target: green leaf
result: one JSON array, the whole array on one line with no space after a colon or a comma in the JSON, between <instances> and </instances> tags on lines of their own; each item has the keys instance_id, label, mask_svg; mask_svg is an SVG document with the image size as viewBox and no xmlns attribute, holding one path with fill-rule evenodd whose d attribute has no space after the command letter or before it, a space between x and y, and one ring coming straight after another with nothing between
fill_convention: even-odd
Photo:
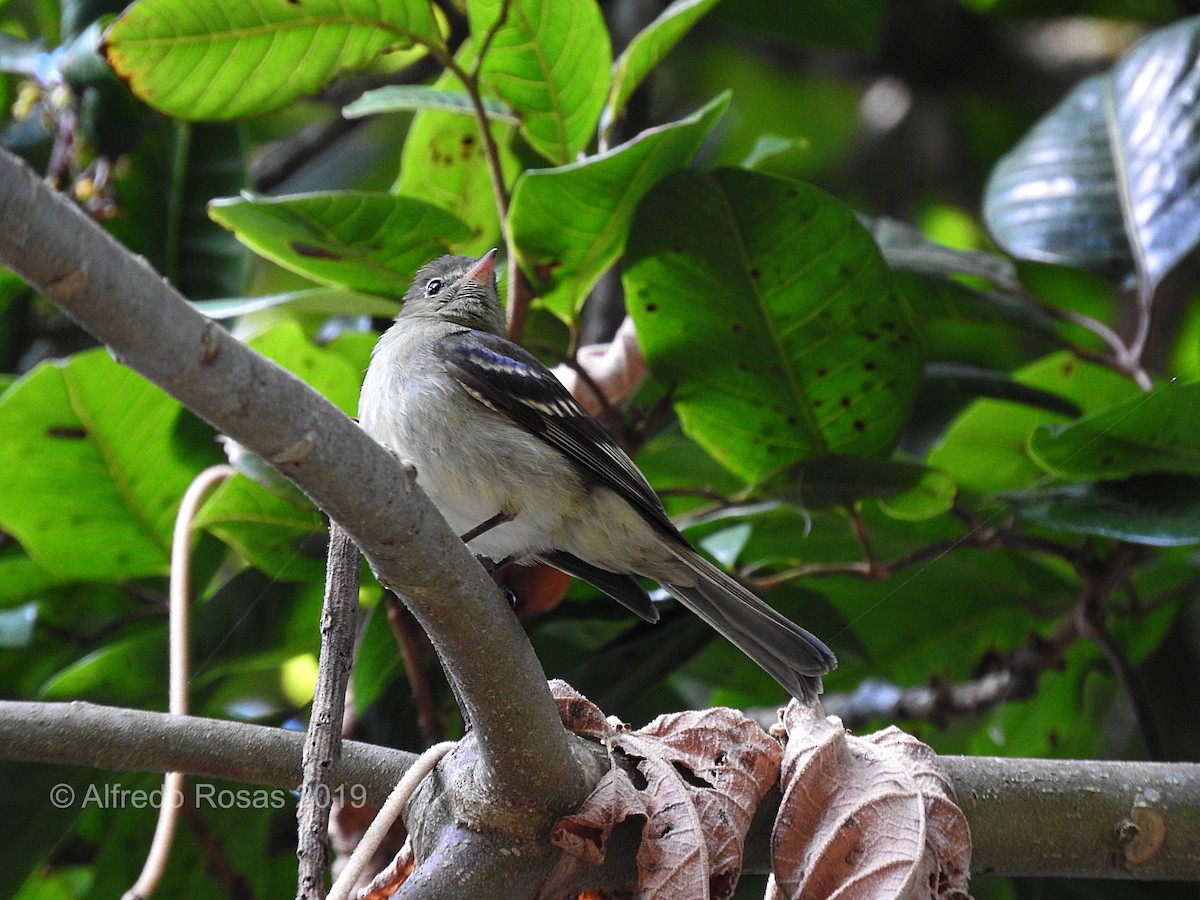
<instances>
[{"instance_id":1,"label":"green leaf","mask_svg":"<svg viewBox=\"0 0 1200 900\"><path fill-rule=\"evenodd\" d=\"M940 514L949 508L955 496L955 484L945 473L909 461L845 456L825 456L805 461L788 469L762 486L768 492L784 497L805 511L849 506L869 498L894 502L896 512L888 512L896 518L921 519Z\"/></svg>"},{"instance_id":2,"label":"green leaf","mask_svg":"<svg viewBox=\"0 0 1200 900\"><path fill-rule=\"evenodd\" d=\"M1070 423L1041 425L1031 436L1029 448L1034 459L1049 472L1064 478L1079 480L1119 479L1138 474L1155 472L1200 473L1200 383L1183 385L1170 384Z\"/></svg>"},{"instance_id":3,"label":"green leaf","mask_svg":"<svg viewBox=\"0 0 1200 900\"><path fill-rule=\"evenodd\" d=\"M1062 421L1063 415L1003 400L983 399L973 403L956 418L927 458L928 464L947 471L961 487L984 495L1023 489L1045 477L1044 470L1034 462L1027 451L1029 436L1042 423ZM1014 380L1035 389L1049 392L1075 404L1087 414L1142 393L1131 382L1106 368L1079 360L1062 351L1037 361L1013 374Z\"/></svg>"},{"instance_id":4,"label":"green leaf","mask_svg":"<svg viewBox=\"0 0 1200 900\"><path fill-rule=\"evenodd\" d=\"M607 101L601 116L601 129L606 133L621 115L630 97L647 76L709 10L716 4L717 0L674 0L671 4L653 21L634 36L613 64L611 82Z\"/></svg>"},{"instance_id":5,"label":"green leaf","mask_svg":"<svg viewBox=\"0 0 1200 900\"><path fill-rule=\"evenodd\" d=\"M341 353L329 348L316 347L305 335L297 322L288 320L278 323L266 331L248 340L247 344L253 349L287 369L316 390L349 416L356 414L362 369L354 367Z\"/></svg>"},{"instance_id":6,"label":"green leaf","mask_svg":"<svg viewBox=\"0 0 1200 900\"><path fill-rule=\"evenodd\" d=\"M495 34L487 48L480 73L480 83L485 92L507 103L522 118L521 134L535 150L556 165L571 161L591 140L604 99L612 57L608 32L595 0L573 0L568 4L555 0L474 0L469 7L471 32L477 42L494 26Z\"/></svg>"},{"instance_id":7,"label":"green leaf","mask_svg":"<svg viewBox=\"0 0 1200 900\"><path fill-rule=\"evenodd\" d=\"M452 214L419 200L382 193L341 191L267 199L245 193L242 198L214 200L209 208L210 216L258 253L284 267L323 283L393 297L403 297L417 268L468 239L468 228Z\"/></svg>"},{"instance_id":8,"label":"green leaf","mask_svg":"<svg viewBox=\"0 0 1200 900\"><path fill-rule=\"evenodd\" d=\"M372 295L354 292L339 288L326 288L322 287L255 296L234 296L193 302L198 310L214 319L234 318L269 309L285 309L298 313L310 313L333 316L364 315L383 317L392 317L399 311L396 302Z\"/></svg>"},{"instance_id":9,"label":"green leaf","mask_svg":"<svg viewBox=\"0 0 1200 900\"><path fill-rule=\"evenodd\" d=\"M1200 478L1175 475L1142 475L1122 481L1067 485L1053 489L1024 492L1011 498L1011 505L1022 518L1065 532L1117 539L1154 546L1183 546L1200 544Z\"/></svg>"},{"instance_id":10,"label":"green leaf","mask_svg":"<svg viewBox=\"0 0 1200 900\"><path fill-rule=\"evenodd\" d=\"M1050 262L1061 262L1127 276L1135 272L1150 292L1200 240L1200 112L1193 100L1200 87L1200 71L1194 64L1200 45L1200 18L1191 17L1152 34L1125 54L1107 75L1095 76L1080 84L998 163L985 192L985 217L998 242L1015 255Z\"/></svg>"},{"instance_id":11,"label":"green leaf","mask_svg":"<svg viewBox=\"0 0 1200 900\"><path fill-rule=\"evenodd\" d=\"M228 479L214 491L196 516L196 527L207 530L236 551L245 560L271 577L287 580L303 580L321 577L324 560L321 536L325 528L323 516L303 498L284 498L240 474Z\"/></svg>"},{"instance_id":12,"label":"green leaf","mask_svg":"<svg viewBox=\"0 0 1200 900\"><path fill-rule=\"evenodd\" d=\"M420 199L444 209L466 224L471 236L458 250L478 256L501 243L501 231L495 193L478 123L474 118L437 108L424 108L415 113L401 153L400 175L393 187L393 193ZM493 123L490 129L498 150L502 181L510 186L522 167L510 148L516 129L503 123ZM459 65L470 66L475 53L468 40L455 56ZM452 73L446 72L435 82L434 90L448 90L459 83Z\"/></svg>"},{"instance_id":13,"label":"green leaf","mask_svg":"<svg viewBox=\"0 0 1200 900\"><path fill-rule=\"evenodd\" d=\"M574 321L589 290L622 253L637 204L659 179L687 164L729 104L726 93L685 119L645 131L635 139L608 152L557 168L526 171L517 182L512 199L510 222L520 264L549 309L567 322Z\"/></svg>"},{"instance_id":14,"label":"green leaf","mask_svg":"<svg viewBox=\"0 0 1200 900\"><path fill-rule=\"evenodd\" d=\"M870 456L889 452L904 421L921 373L922 353L906 308L892 291L889 273L873 241L848 208L814 187L743 170L726 169L706 174L682 171L663 180L644 200L633 223L624 271L627 304L653 372L671 386L684 431L727 467L747 480L757 480L808 457L833 453Z\"/></svg>"},{"instance_id":15,"label":"green leaf","mask_svg":"<svg viewBox=\"0 0 1200 900\"><path fill-rule=\"evenodd\" d=\"M416 43L438 46L442 40L430 5L424 0L306 0L299 2L246 3L241 0L209 0L201 5L184 0L140 0L127 9L108 31L104 50L111 65L145 102L169 115L187 120L226 119L266 113L314 92L343 72L363 68L385 50L409 47Z\"/></svg>"},{"instance_id":16,"label":"green leaf","mask_svg":"<svg viewBox=\"0 0 1200 900\"><path fill-rule=\"evenodd\" d=\"M860 216L860 220L870 230L886 261L894 268L933 275L971 274L982 277L1009 291L1019 290L1019 283L1015 264L1006 257L984 251L955 249L930 239L918 229L908 224L885 216L875 217Z\"/></svg>"},{"instance_id":17,"label":"green leaf","mask_svg":"<svg viewBox=\"0 0 1200 900\"><path fill-rule=\"evenodd\" d=\"M466 92L415 85L390 85L365 92L361 97L343 108L342 113L347 118L358 118L376 114L427 109L435 109L473 117L477 110ZM484 97L481 103L489 119L518 125L519 119L510 108L492 98Z\"/></svg>"},{"instance_id":18,"label":"green leaf","mask_svg":"<svg viewBox=\"0 0 1200 900\"><path fill-rule=\"evenodd\" d=\"M101 349L76 355L63 365L42 364L0 398L0 432L7 437L0 447L0 527L16 536L33 560L57 577L90 580L128 579L167 572L172 527L178 503L196 471L218 455L210 432L160 389L115 362Z\"/></svg>"}]
</instances>

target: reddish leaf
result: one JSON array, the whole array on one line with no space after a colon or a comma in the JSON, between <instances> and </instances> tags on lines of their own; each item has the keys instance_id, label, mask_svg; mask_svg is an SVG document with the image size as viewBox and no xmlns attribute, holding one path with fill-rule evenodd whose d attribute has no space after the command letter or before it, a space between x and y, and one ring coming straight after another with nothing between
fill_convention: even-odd
<instances>
[{"instance_id":1,"label":"reddish leaf","mask_svg":"<svg viewBox=\"0 0 1200 900\"><path fill-rule=\"evenodd\" d=\"M836 717L826 717L793 701L783 715L787 736L782 769L784 796L772 837L772 862L777 890L789 897L836 897L840 900L864 900L878 898L966 898L971 842L965 817L957 806L948 780L938 771L934 751L894 727L862 739L848 734Z\"/></svg>"},{"instance_id":2,"label":"reddish leaf","mask_svg":"<svg viewBox=\"0 0 1200 900\"><path fill-rule=\"evenodd\" d=\"M641 841L637 856L639 875L638 896L644 898L691 896L731 897L741 870L744 837L758 803L777 779L780 755L778 744L739 712L722 708L662 716L638 731L604 717L598 708L560 681L551 685L566 727L599 740L608 748L613 765L578 812L556 823L551 841L577 859L593 865L603 862L608 839L616 825L633 818L641 819ZM580 865L567 858L545 886L547 890L568 884ZM641 779L630 774L630 763Z\"/></svg>"}]
</instances>

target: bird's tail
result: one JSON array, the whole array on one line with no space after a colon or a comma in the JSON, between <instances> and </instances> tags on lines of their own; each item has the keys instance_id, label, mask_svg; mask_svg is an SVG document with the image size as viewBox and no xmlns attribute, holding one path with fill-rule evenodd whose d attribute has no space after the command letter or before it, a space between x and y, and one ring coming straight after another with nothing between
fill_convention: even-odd
<instances>
[{"instance_id":1,"label":"bird's tail","mask_svg":"<svg viewBox=\"0 0 1200 900\"><path fill-rule=\"evenodd\" d=\"M687 547L673 547L676 558L695 574L695 586L685 586L675 583L662 583L665 589L758 664L793 696L804 701L812 701L822 690L821 676L832 670L837 664L835 656L821 640L789 620L732 578Z\"/></svg>"}]
</instances>

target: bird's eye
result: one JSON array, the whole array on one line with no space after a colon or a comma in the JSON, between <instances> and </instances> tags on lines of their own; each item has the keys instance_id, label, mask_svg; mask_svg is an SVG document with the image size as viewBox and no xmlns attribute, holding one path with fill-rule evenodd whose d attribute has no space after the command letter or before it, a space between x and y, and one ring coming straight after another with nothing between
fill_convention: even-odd
<instances>
[{"instance_id":1,"label":"bird's eye","mask_svg":"<svg viewBox=\"0 0 1200 900\"><path fill-rule=\"evenodd\" d=\"M443 285L441 280L436 278L431 280L426 284L425 293L427 297L435 296L441 289Z\"/></svg>"}]
</instances>

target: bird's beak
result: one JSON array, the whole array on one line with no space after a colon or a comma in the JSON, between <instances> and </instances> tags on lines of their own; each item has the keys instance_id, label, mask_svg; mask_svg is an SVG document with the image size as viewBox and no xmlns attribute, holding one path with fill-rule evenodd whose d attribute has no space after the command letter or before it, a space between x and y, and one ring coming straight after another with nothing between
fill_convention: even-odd
<instances>
[{"instance_id":1,"label":"bird's beak","mask_svg":"<svg viewBox=\"0 0 1200 900\"><path fill-rule=\"evenodd\" d=\"M463 276L463 281L472 281L491 288L495 283L494 267L497 249L493 248L477 261Z\"/></svg>"}]
</instances>

